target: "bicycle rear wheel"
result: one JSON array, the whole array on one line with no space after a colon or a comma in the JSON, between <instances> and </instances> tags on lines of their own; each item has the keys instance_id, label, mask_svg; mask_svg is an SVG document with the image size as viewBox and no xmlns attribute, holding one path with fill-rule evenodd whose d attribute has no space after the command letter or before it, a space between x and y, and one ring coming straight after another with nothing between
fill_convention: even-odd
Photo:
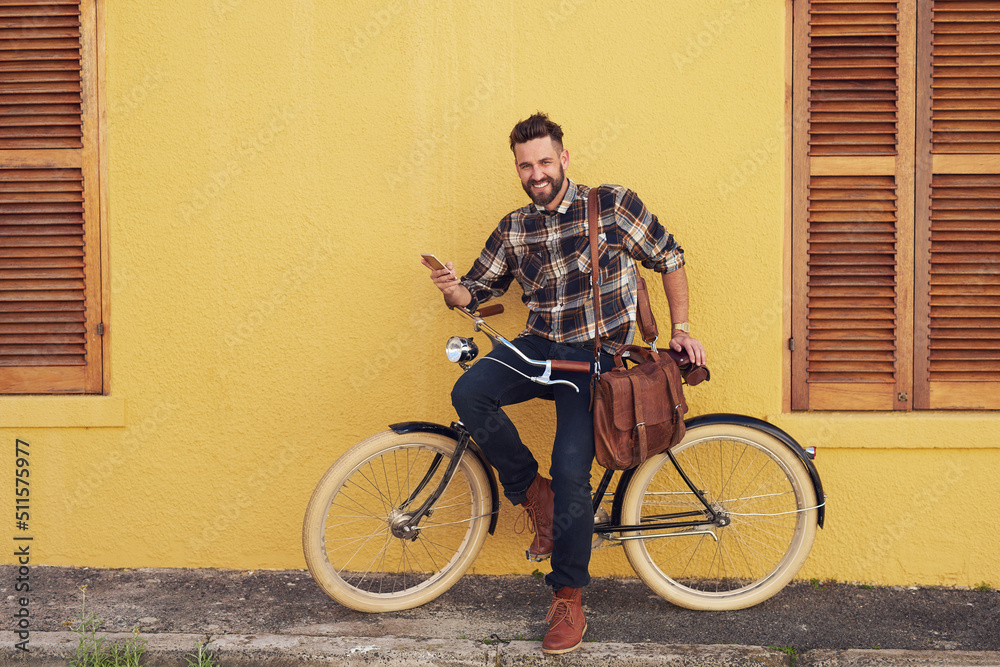
<instances>
[{"instance_id":1,"label":"bicycle rear wheel","mask_svg":"<svg viewBox=\"0 0 1000 667\"><path fill-rule=\"evenodd\" d=\"M738 425L708 424L690 429L672 452L683 470L721 518L719 525L647 530L631 535L651 535L646 539L624 541L624 549L636 573L658 594L681 607L702 610L727 610L744 608L760 603L777 593L795 576L808 555L816 533L817 517L815 490L805 466L788 447L767 433ZM663 515L681 512L702 512L706 510L664 453L649 459L638 467L625 493L621 520L627 525L663 521Z\"/></svg>"},{"instance_id":2,"label":"bicycle rear wheel","mask_svg":"<svg viewBox=\"0 0 1000 667\"><path fill-rule=\"evenodd\" d=\"M454 439L431 433L398 434L389 430L361 441L336 461L322 478L309 501L303 525L303 549L310 573L326 594L347 607L363 612L380 612L407 609L429 602L450 588L472 563L486 538L492 505L491 488L485 469L474 455L463 456L449 485L412 534L404 536L400 527L437 487L458 444Z\"/></svg>"}]
</instances>

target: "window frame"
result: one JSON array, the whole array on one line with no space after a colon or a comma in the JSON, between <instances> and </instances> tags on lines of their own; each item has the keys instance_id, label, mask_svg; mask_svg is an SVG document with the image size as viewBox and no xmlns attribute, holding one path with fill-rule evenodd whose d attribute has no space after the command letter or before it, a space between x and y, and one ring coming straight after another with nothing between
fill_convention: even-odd
<instances>
[{"instance_id":1,"label":"window frame","mask_svg":"<svg viewBox=\"0 0 1000 667\"><path fill-rule=\"evenodd\" d=\"M59 149L13 149L0 151L0 163L9 168L37 168L74 166L78 160L83 176L84 190L83 237L85 245L84 264L84 290L88 301L97 303L87 308L88 316L85 321L85 346L86 364L82 366L3 366L0 378L0 395L40 394L45 395L93 394L110 395L110 286L108 224L108 171L106 141L106 65L104 0L80 0L80 65L82 141L78 159L57 155Z\"/></svg>"},{"instance_id":2,"label":"window frame","mask_svg":"<svg viewBox=\"0 0 1000 667\"><path fill-rule=\"evenodd\" d=\"M822 411L1000 410L1000 397L975 397L978 387L987 390L997 385L992 379L966 384L949 397L947 382L935 398L929 369L927 341L930 322L930 215L932 164L948 164L944 173L1000 175L1000 154L981 159L975 154L942 155L931 153L931 113L917 113L920 108L930 109L932 4L932 0L898 0L897 5L898 32L897 63L898 84L896 149L894 175L898 206L896 214L897 242L895 252L897 270L895 320L895 397L889 402L882 396L877 404L865 401L857 386L843 387L854 399L840 402L835 395L814 401L805 374L806 267L808 260L808 238L799 216L805 215L811 177L817 174L817 165L811 163L807 141L809 125L809 34L810 0L786 0L786 100L785 259L783 280L788 314L783 322L785 385L783 408L784 412ZM981 166L948 172L963 157ZM828 170L820 165L818 173L837 174L836 158Z\"/></svg>"}]
</instances>

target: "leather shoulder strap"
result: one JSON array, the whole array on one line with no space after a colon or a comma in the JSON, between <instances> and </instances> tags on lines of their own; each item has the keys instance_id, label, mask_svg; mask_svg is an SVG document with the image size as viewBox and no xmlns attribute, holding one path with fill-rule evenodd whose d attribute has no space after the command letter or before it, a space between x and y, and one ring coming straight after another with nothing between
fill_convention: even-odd
<instances>
[{"instance_id":1,"label":"leather shoulder strap","mask_svg":"<svg viewBox=\"0 0 1000 667\"><path fill-rule=\"evenodd\" d=\"M598 191L595 186L589 189L588 202L588 229L591 259L591 265L592 283L594 295L594 306L595 326L594 337L595 345L594 350L596 363L595 368L598 375L600 371L600 323L602 311L601 307L599 281L599 257L597 240L599 221L599 202Z\"/></svg>"}]
</instances>

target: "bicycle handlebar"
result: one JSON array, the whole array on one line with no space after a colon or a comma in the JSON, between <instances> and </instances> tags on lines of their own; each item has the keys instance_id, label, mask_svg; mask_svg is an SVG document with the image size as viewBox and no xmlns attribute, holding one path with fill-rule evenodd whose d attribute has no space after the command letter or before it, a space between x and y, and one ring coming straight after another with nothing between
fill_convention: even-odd
<instances>
[{"instance_id":1,"label":"bicycle handlebar","mask_svg":"<svg viewBox=\"0 0 1000 667\"><path fill-rule=\"evenodd\" d=\"M504 337L484 321L485 317L503 312L503 304L492 304L471 312L463 307L455 308L475 322L475 330L484 332L494 341L510 349L528 364L547 369L540 378L543 384L562 383L576 386L566 380L550 380L548 376L550 371L582 373L590 373L592 369L591 362L563 360L536 360L528 357L515 347ZM668 346L664 351L678 364L683 380L691 386L710 379L709 368L693 364L685 353L675 351ZM626 349L634 349L641 354L643 349L628 345Z\"/></svg>"}]
</instances>

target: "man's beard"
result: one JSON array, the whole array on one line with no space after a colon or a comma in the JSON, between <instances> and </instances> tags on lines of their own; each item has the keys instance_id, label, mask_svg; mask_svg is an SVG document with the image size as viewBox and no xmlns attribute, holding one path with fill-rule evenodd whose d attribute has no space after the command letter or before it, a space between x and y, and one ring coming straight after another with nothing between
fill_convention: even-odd
<instances>
[{"instance_id":1,"label":"man's beard","mask_svg":"<svg viewBox=\"0 0 1000 667\"><path fill-rule=\"evenodd\" d=\"M540 192L534 190L531 182L527 183L522 183L522 187L533 203L542 207L546 207L558 196L562 189L565 178L564 171L560 166L560 171L558 176L558 180L550 179L546 179L550 182L551 192L542 191Z\"/></svg>"}]
</instances>

